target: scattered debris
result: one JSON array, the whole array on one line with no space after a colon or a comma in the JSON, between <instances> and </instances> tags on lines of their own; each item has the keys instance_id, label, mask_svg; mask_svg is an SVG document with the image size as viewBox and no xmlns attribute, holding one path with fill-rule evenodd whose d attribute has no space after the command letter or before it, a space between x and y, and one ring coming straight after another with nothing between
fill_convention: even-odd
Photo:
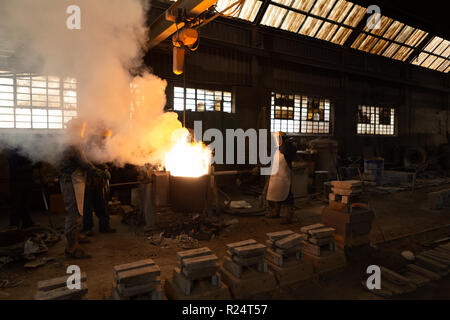
<instances>
[{"instance_id":1,"label":"scattered debris","mask_svg":"<svg viewBox=\"0 0 450 320\"><path fill-rule=\"evenodd\" d=\"M56 259L52 257L42 257L44 258L39 258L25 264L24 267L27 268L33 269L44 265L48 262L53 261Z\"/></svg>"},{"instance_id":2,"label":"scattered debris","mask_svg":"<svg viewBox=\"0 0 450 320\"><path fill-rule=\"evenodd\" d=\"M37 254L44 253L48 251L48 249L44 242L39 238L33 238L35 239L30 238L25 242L24 246L24 250L23 254L26 259L30 260L34 260L35 258L35 254Z\"/></svg>"},{"instance_id":3,"label":"scattered debris","mask_svg":"<svg viewBox=\"0 0 450 320\"><path fill-rule=\"evenodd\" d=\"M48 251L48 247L60 241L61 237L55 230L44 227L33 227L25 230L21 230L16 228L8 228L0 231L0 267L8 263L23 260L23 259L32 260L36 259L36 255L44 253Z\"/></svg>"},{"instance_id":4,"label":"scattered debris","mask_svg":"<svg viewBox=\"0 0 450 320\"><path fill-rule=\"evenodd\" d=\"M14 261L11 257L7 256L3 256L5 257L0 257L0 268L5 265L9 263Z\"/></svg>"},{"instance_id":5,"label":"scattered debris","mask_svg":"<svg viewBox=\"0 0 450 320\"><path fill-rule=\"evenodd\" d=\"M450 271L450 244L444 244L433 249L424 251L417 255L414 264L408 264L406 267L406 272L401 274L381 266L381 290L370 290L370 292L383 297L391 297L396 295L400 295L414 291L419 287L424 286L433 281L439 281L442 277L447 275ZM367 288L366 284L363 281L362 285Z\"/></svg>"},{"instance_id":6,"label":"scattered debris","mask_svg":"<svg viewBox=\"0 0 450 320\"><path fill-rule=\"evenodd\" d=\"M405 259L409 261L413 261L415 260L415 256L413 252L409 251L403 251L401 254Z\"/></svg>"},{"instance_id":7,"label":"scattered debris","mask_svg":"<svg viewBox=\"0 0 450 320\"><path fill-rule=\"evenodd\" d=\"M191 237L184 233L179 235L174 238L169 237L165 237L164 231L160 233L148 237L149 243L155 246L159 246L162 248L166 248L179 247L185 249L198 248L199 244L198 245L198 240Z\"/></svg>"},{"instance_id":8,"label":"scattered debris","mask_svg":"<svg viewBox=\"0 0 450 320\"><path fill-rule=\"evenodd\" d=\"M138 226L144 223L144 218L139 208L136 208L129 205L121 205L119 211L116 211L116 214L122 216L122 223L128 225L133 225Z\"/></svg>"},{"instance_id":9,"label":"scattered debris","mask_svg":"<svg viewBox=\"0 0 450 320\"><path fill-rule=\"evenodd\" d=\"M433 187L445 185L450 183L450 178L446 177L439 177L439 174L433 174L430 172L426 173L422 172L420 177L417 177L414 184L414 189L416 190L422 188L429 187ZM389 194L393 193L407 190L411 190L412 186L411 183L399 183L394 186L386 186L388 185L381 186L377 186L370 189L371 192L378 194Z\"/></svg>"},{"instance_id":10,"label":"scattered debris","mask_svg":"<svg viewBox=\"0 0 450 320\"><path fill-rule=\"evenodd\" d=\"M6 288L8 286L9 282L8 280L4 279L5 280L0 280L0 289Z\"/></svg>"},{"instance_id":11,"label":"scattered debris","mask_svg":"<svg viewBox=\"0 0 450 320\"><path fill-rule=\"evenodd\" d=\"M229 220L225 222L225 223L226 226L230 226L236 224L240 223L238 222L240 221L236 218Z\"/></svg>"},{"instance_id":12,"label":"scattered debris","mask_svg":"<svg viewBox=\"0 0 450 320\"><path fill-rule=\"evenodd\" d=\"M6 298L7 298L11 295L10 294L6 292L0 291L0 296L2 296Z\"/></svg>"},{"instance_id":13,"label":"scattered debris","mask_svg":"<svg viewBox=\"0 0 450 320\"><path fill-rule=\"evenodd\" d=\"M450 237L446 237L441 239L440 239L424 244L427 246L431 246L443 243L448 242L450 241Z\"/></svg>"},{"instance_id":14,"label":"scattered debris","mask_svg":"<svg viewBox=\"0 0 450 320\"><path fill-rule=\"evenodd\" d=\"M210 240L216 237L225 229L225 230L239 221L234 219L228 221L224 221L216 217L209 217L196 213L189 215L181 215L171 212L167 212L161 215L156 227L147 230L145 231L152 234L149 239L154 245L169 246L171 242L175 242L180 239L176 238L180 236L189 242L191 240L188 237L201 241L205 241ZM162 231L165 238L170 240L164 240L159 236ZM189 247L183 246L186 249L199 247L190 245ZM155 234L156 231L159 234Z\"/></svg>"},{"instance_id":15,"label":"scattered debris","mask_svg":"<svg viewBox=\"0 0 450 320\"><path fill-rule=\"evenodd\" d=\"M229 207L233 209L252 208L252 205L246 201L244 200L240 200L236 201L229 201L231 202L225 201L225 204L228 204Z\"/></svg>"}]
</instances>

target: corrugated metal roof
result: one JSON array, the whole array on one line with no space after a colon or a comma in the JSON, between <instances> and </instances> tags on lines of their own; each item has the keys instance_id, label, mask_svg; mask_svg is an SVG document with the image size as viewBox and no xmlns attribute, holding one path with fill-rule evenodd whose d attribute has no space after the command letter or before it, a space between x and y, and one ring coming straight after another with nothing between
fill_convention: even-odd
<instances>
[{"instance_id":1,"label":"corrugated metal roof","mask_svg":"<svg viewBox=\"0 0 450 320\"><path fill-rule=\"evenodd\" d=\"M430 41L424 48L417 58L412 61L413 64L443 72L450 72L450 41L444 39L439 37L433 37Z\"/></svg>"},{"instance_id":2,"label":"corrugated metal roof","mask_svg":"<svg viewBox=\"0 0 450 320\"><path fill-rule=\"evenodd\" d=\"M427 32L423 31L387 17L375 14L371 18L351 46L352 48L394 59L396 60L405 61L418 45L428 34Z\"/></svg>"},{"instance_id":3,"label":"corrugated metal roof","mask_svg":"<svg viewBox=\"0 0 450 320\"><path fill-rule=\"evenodd\" d=\"M373 14L361 30L357 27L366 14L366 8L345 0L271 0L262 14L261 25L267 26L342 45L346 42L352 32L358 32L356 38L351 45L351 48L401 61L411 60L413 56L418 55L411 63L443 72L450 72L450 42L435 36L422 51L418 48L428 36L427 32L388 17L377 14ZM233 17L253 22L262 6L262 0L245 0L243 6L238 10L234 7L226 12ZM236 0L218 0L216 7L216 11L222 11L231 5L236 4Z\"/></svg>"},{"instance_id":4,"label":"corrugated metal roof","mask_svg":"<svg viewBox=\"0 0 450 320\"><path fill-rule=\"evenodd\" d=\"M359 22L365 14L365 8L344 0L273 0L266 10L260 24L312 37L342 45L346 40L354 28Z\"/></svg>"}]
</instances>

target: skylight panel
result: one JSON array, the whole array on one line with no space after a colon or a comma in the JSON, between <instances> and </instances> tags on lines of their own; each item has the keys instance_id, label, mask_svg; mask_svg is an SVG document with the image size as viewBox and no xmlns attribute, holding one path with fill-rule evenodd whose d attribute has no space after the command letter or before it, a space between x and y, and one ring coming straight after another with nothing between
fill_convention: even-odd
<instances>
[{"instance_id":1,"label":"skylight panel","mask_svg":"<svg viewBox=\"0 0 450 320\"><path fill-rule=\"evenodd\" d=\"M347 16L350 12L353 6L353 4L349 2L345 1L338 1L338 2L335 6L335 7L331 12L328 17L328 19L341 23Z\"/></svg>"},{"instance_id":2,"label":"skylight panel","mask_svg":"<svg viewBox=\"0 0 450 320\"><path fill-rule=\"evenodd\" d=\"M225 11L223 11L236 2L236 0L219 0L216 4L216 11L221 12L225 15L253 22L258 12L260 7L261 7L262 1L258 0L245 0L244 4L240 10L236 10L238 6L234 6L229 9Z\"/></svg>"},{"instance_id":3,"label":"skylight panel","mask_svg":"<svg viewBox=\"0 0 450 320\"><path fill-rule=\"evenodd\" d=\"M421 53L412 61L412 64L417 65L439 71L444 72L450 72L450 41L444 39L439 37L433 37L425 46Z\"/></svg>"},{"instance_id":4,"label":"skylight panel","mask_svg":"<svg viewBox=\"0 0 450 320\"><path fill-rule=\"evenodd\" d=\"M364 16L366 12L366 9L360 6L356 5L355 4L352 10L346 18L344 22L342 22L346 25L353 26L351 27L356 27L357 25Z\"/></svg>"},{"instance_id":5,"label":"skylight panel","mask_svg":"<svg viewBox=\"0 0 450 320\"><path fill-rule=\"evenodd\" d=\"M293 32L297 32L305 18L305 15L291 11L289 11L281 27L281 29Z\"/></svg>"},{"instance_id":6,"label":"skylight panel","mask_svg":"<svg viewBox=\"0 0 450 320\"><path fill-rule=\"evenodd\" d=\"M365 14L365 8L344 0L272 0L268 6L260 24L288 31L293 32L342 45Z\"/></svg>"},{"instance_id":7,"label":"skylight panel","mask_svg":"<svg viewBox=\"0 0 450 320\"><path fill-rule=\"evenodd\" d=\"M261 24L276 28L280 27L281 24L287 12L287 9L286 9L272 5L270 5L267 9L261 22Z\"/></svg>"},{"instance_id":8,"label":"skylight panel","mask_svg":"<svg viewBox=\"0 0 450 320\"><path fill-rule=\"evenodd\" d=\"M316 2L316 4L311 11L311 14L316 15L321 17L326 18L328 14L333 7L336 1L334 0L324 0L320 1L320 0Z\"/></svg>"},{"instance_id":9,"label":"skylight panel","mask_svg":"<svg viewBox=\"0 0 450 320\"><path fill-rule=\"evenodd\" d=\"M241 11L239 15L239 18L253 22L260 8L262 3L261 1L253 0L246 0Z\"/></svg>"},{"instance_id":10,"label":"skylight panel","mask_svg":"<svg viewBox=\"0 0 450 320\"><path fill-rule=\"evenodd\" d=\"M413 53L415 48L428 34L428 33L385 16L374 15L350 47L363 51L397 60L404 61Z\"/></svg>"},{"instance_id":11,"label":"skylight panel","mask_svg":"<svg viewBox=\"0 0 450 320\"><path fill-rule=\"evenodd\" d=\"M343 45L349 36L352 32L352 29L346 28L341 26L333 37L331 41L332 42L336 44Z\"/></svg>"},{"instance_id":12,"label":"skylight panel","mask_svg":"<svg viewBox=\"0 0 450 320\"><path fill-rule=\"evenodd\" d=\"M292 3L291 8L299 10L304 12L307 13L310 11L312 6L315 2L315 0L294 0L293 5Z\"/></svg>"},{"instance_id":13,"label":"skylight panel","mask_svg":"<svg viewBox=\"0 0 450 320\"><path fill-rule=\"evenodd\" d=\"M314 36L318 29L321 25L321 20L310 17L308 17L303 25L298 33L309 36Z\"/></svg>"}]
</instances>

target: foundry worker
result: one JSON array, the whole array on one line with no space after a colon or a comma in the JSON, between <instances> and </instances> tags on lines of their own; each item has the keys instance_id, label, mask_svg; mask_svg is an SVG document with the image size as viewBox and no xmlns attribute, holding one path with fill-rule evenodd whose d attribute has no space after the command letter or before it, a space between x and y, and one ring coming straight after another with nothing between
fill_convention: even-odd
<instances>
[{"instance_id":1,"label":"foundry worker","mask_svg":"<svg viewBox=\"0 0 450 320\"><path fill-rule=\"evenodd\" d=\"M30 207L33 184L33 166L31 161L29 158L22 154L20 149L16 148L8 151L7 158L9 166L10 178L10 190L12 198L12 209L10 217L10 226L14 226L18 228L28 228L34 225L30 215Z\"/></svg>"},{"instance_id":2,"label":"foundry worker","mask_svg":"<svg viewBox=\"0 0 450 320\"><path fill-rule=\"evenodd\" d=\"M87 175L85 192L83 216L83 226L82 233L88 236L93 236L93 231L92 230L94 225L93 220L93 211L94 211L99 220L99 233L114 233L117 231L110 227L110 219L106 208L109 191L109 181L111 178L107 164L101 164L95 163L97 170L88 172ZM110 130L102 127L99 132L92 135L88 144L88 149L94 149L98 152L104 149L105 142L111 134Z\"/></svg>"},{"instance_id":3,"label":"foundry worker","mask_svg":"<svg viewBox=\"0 0 450 320\"><path fill-rule=\"evenodd\" d=\"M60 185L64 200L66 214L65 225L65 234L67 242L65 252L66 256L70 258L83 259L91 257L79 246L79 242L85 242L85 239L81 237L79 231L80 217L83 213L84 191L87 172L91 172L96 170L95 166L87 160L82 147L83 140L86 127L86 123L74 118L68 123L66 132L68 140L66 148L63 153L59 165L60 170L62 174L60 178Z\"/></svg>"},{"instance_id":4,"label":"foundry worker","mask_svg":"<svg viewBox=\"0 0 450 320\"><path fill-rule=\"evenodd\" d=\"M273 134L278 146L278 148L274 155L273 161L277 161L271 165L273 170L269 180L268 189L266 199L273 203L273 210L265 215L270 218L276 218L280 216L280 211L283 210L284 218L281 223L284 224L292 223L292 219L295 211L294 196L293 198L291 179L292 162L296 152L296 147L294 142L288 138L284 132L277 132Z\"/></svg>"}]
</instances>

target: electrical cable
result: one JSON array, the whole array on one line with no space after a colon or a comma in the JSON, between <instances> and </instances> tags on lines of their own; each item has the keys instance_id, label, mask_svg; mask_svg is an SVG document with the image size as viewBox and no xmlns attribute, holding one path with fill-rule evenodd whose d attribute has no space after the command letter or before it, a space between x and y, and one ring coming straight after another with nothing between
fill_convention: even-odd
<instances>
[{"instance_id":1,"label":"electrical cable","mask_svg":"<svg viewBox=\"0 0 450 320\"><path fill-rule=\"evenodd\" d=\"M233 15L241 10L245 1L243 0L238 0L223 10L219 12L218 11L215 15L199 24L197 28L203 27L204 26L215 19L220 16L228 18L233 16ZM231 12L227 14L225 14L223 13L234 7L235 6L237 7Z\"/></svg>"}]
</instances>

